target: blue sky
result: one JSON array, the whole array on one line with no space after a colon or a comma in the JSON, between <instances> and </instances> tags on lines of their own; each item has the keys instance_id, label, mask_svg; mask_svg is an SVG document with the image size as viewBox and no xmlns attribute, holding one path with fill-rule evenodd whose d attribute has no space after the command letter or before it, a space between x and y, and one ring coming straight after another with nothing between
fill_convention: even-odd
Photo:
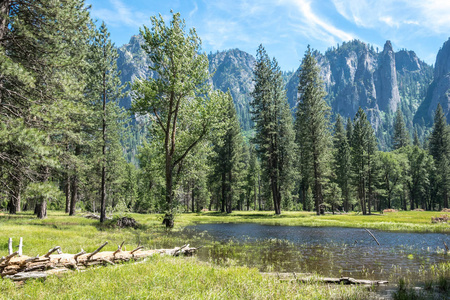
<instances>
[{"instance_id":1,"label":"blue sky","mask_svg":"<svg viewBox=\"0 0 450 300\"><path fill-rule=\"evenodd\" d=\"M381 51L386 40L391 40L395 51L402 49L414 50L420 58L430 64L434 64L437 52L450 35L450 0L276 0L127 0L86 0L86 4L92 4L91 15L100 21L105 21L111 34L112 41L118 46L127 43L131 36L138 33L143 24L150 26L150 15L161 14L166 21L171 19L170 10L180 12L188 27L195 27L203 43L202 49L206 52L238 48L255 56L258 45L262 43L270 56L275 56L283 70L293 70L298 67L308 44L313 48L323 52L330 47L355 38L378 47Z\"/></svg>"}]
</instances>

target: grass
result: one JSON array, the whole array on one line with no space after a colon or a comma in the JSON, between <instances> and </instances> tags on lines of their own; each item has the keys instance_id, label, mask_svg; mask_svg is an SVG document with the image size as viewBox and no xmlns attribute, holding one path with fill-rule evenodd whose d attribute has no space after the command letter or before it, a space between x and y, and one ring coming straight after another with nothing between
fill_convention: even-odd
<instances>
[{"instance_id":1,"label":"grass","mask_svg":"<svg viewBox=\"0 0 450 300\"><path fill-rule=\"evenodd\" d=\"M322 227L343 227L366 228L390 231L421 232L429 232L450 233L450 224L444 223L431 223L431 217L449 213L433 212L407 211L405 212L387 213L383 214L363 215L353 213L338 215L326 214L328 215L318 216L311 212L284 212L280 215L276 215L272 212L234 212L230 214L215 212L191 213L182 214L177 217L175 221L176 226L183 226L194 224L217 223L257 223L269 225L301 226Z\"/></svg>"},{"instance_id":2,"label":"grass","mask_svg":"<svg viewBox=\"0 0 450 300\"><path fill-rule=\"evenodd\" d=\"M195 258L157 257L148 258L145 262L135 264L129 263L113 266L88 269L84 272L70 272L61 276L52 276L43 281L31 280L19 287L11 280L0 280L0 299L120 299L124 298L135 299L368 299L368 291L360 287L338 286L331 287L315 283L302 284L289 282L281 282L276 278L263 276L254 268L231 266L220 266L202 262ZM124 239L128 250L142 243L148 248L170 247L179 246L182 242L176 234L166 232L156 215L134 215L144 226L140 229L116 229L97 225L98 221L86 219L80 216L69 217L62 213L52 211L46 220L39 220L29 213L21 213L16 216L0 215L0 257L7 254L7 242L9 237L13 238L13 244L17 246L19 237L24 237L24 254L33 256L38 254L42 255L53 246L60 245L64 253L76 253L82 248L89 252L94 250L105 241L110 241L104 250L115 250ZM193 222L186 220L189 225Z\"/></svg>"},{"instance_id":3,"label":"grass","mask_svg":"<svg viewBox=\"0 0 450 300\"><path fill-rule=\"evenodd\" d=\"M358 287L339 286L331 287L316 283L300 284L280 281L271 277L264 277L255 269L227 264L204 263L195 258L153 257L142 263L90 269L84 272L71 272L61 277L51 277L44 281L30 281L20 287L8 280L0 280L0 299L24 299L28 298L57 299L143 298L152 299L332 299L368 299L368 291ZM21 213L15 216L0 213L0 257L7 254L7 242L9 237L13 237L14 245L18 244L19 237L24 237L24 254L32 256L42 254L58 244L65 253L77 253L82 248L89 252L94 250L105 241L110 242L103 250L114 251L123 240L128 250L142 244L149 248L159 248L181 246L184 242L177 231L167 232L161 224L161 215L149 215L129 214L144 226L139 229L118 229L99 225L98 221L86 219L81 216L69 217L62 212L50 211L47 220L38 220L29 212ZM443 214L438 212L403 212L366 216L354 214L317 216L308 212L284 212L279 217L270 212L235 212L228 214L213 212L179 214L176 219L176 230L188 225L203 223L255 223L277 225L359 227L397 231L434 232L450 233L449 224L431 224L431 217ZM448 289L449 263L430 267L426 276L432 278L429 284L432 290ZM196 241L200 240L205 237L197 236ZM213 247L211 251L220 250Z\"/></svg>"},{"instance_id":4,"label":"grass","mask_svg":"<svg viewBox=\"0 0 450 300\"><path fill-rule=\"evenodd\" d=\"M276 278L262 276L257 270L243 267L217 267L200 263L194 258L153 257L142 263L121 265L92 269L85 272L76 272L60 277L51 277L44 281L30 281L18 289L12 281L4 280L0 281L0 298L7 299L148 299L334 299L366 299L368 293L361 288L338 286L332 288L315 283L301 284L286 282L281 282Z\"/></svg>"}]
</instances>

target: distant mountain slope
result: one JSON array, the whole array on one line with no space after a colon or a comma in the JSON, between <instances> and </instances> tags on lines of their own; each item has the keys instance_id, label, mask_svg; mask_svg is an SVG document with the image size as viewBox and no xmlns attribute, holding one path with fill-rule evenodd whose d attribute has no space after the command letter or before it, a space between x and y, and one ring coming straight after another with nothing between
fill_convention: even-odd
<instances>
[{"instance_id":1,"label":"distant mountain slope","mask_svg":"<svg viewBox=\"0 0 450 300\"><path fill-rule=\"evenodd\" d=\"M417 109L424 98L426 90L432 79L432 67L417 58L416 54L412 51L402 50L394 53L391 43L387 41L382 52L376 52L373 47L357 40L355 40L330 49L323 54L316 51L315 55L321 70L321 74L327 94L326 98L334 113L338 113L345 117L353 118L360 106L366 111L371 122L375 128L382 148L389 147L389 138L393 114L399 105L405 116L408 127L412 130L413 126L412 121ZM298 75L301 69L298 69L287 84L287 92L289 102L293 108L297 100Z\"/></svg>"},{"instance_id":2,"label":"distant mountain slope","mask_svg":"<svg viewBox=\"0 0 450 300\"><path fill-rule=\"evenodd\" d=\"M447 121L450 121L450 44L450 38L443 45L439 51L436 58L434 73L434 79L427 92L426 97L416 114L414 121L420 124L431 125L433 121L434 113L439 102L440 103L447 118Z\"/></svg>"},{"instance_id":3,"label":"distant mountain slope","mask_svg":"<svg viewBox=\"0 0 450 300\"><path fill-rule=\"evenodd\" d=\"M230 91L233 97L239 120L243 129L248 130L252 127L252 123L249 110L250 106L251 96L250 94L254 88L253 75L253 69L256 62L253 56L245 52L238 49L233 49L226 51L212 53L208 55L210 73L212 74L211 83L215 89L219 89L225 92Z\"/></svg>"}]
</instances>

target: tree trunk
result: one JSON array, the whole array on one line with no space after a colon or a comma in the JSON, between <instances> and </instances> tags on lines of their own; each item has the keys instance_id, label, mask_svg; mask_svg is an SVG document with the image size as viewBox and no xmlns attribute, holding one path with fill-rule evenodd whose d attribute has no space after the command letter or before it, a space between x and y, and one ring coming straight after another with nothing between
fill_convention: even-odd
<instances>
[{"instance_id":1,"label":"tree trunk","mask_svg":"<svg viewBox=\"0 0 450 300\"><path fill-rule=\"evenodd\" d=\"M70 205L69 210L69 215L74 217L76 209L76 205L78 198L78 178L76 174L72 176L71 193Z\"/></svg>"},{"instance_id":2,"label":"tree trunk","mask_svg":"<svg viewBox=\"0 0 450 300\"><path fill-rule=\"evenodd\" d=\"M319 175L320 177L318 166L316 154L314 153L313 157L314 161L313 160L314 176L314 195L316 214L319 215L320 215L320 188Z\"/></svg>"},{"instance_id":3,"label":"tree trunk","mask_svg":"<svg viewBox=\"0 0 450 300\"><path fill-rule=\"evenodd\" d=\"M172 175L173 169L170 162L172 161L171 157L166 157L166 201L167 209L163 220L163 224L165 224L167 229L168 228L173 228L174 224L173 213L173 179Z\"/></svg>"},{"instance_id":4,"label":"tree trunk","mask_svg":"<svg viewBox=\"0 0 450 300\"><path fill-rule=\"evenodd\" d=\"M231 189L232 175L230 170L228 173L228 178L226 190L227 190L226 195L226 211L227 213L231 213L232 211L232 191Z\"/></svg>"},{"instance_id":5,"label":"tree trunk","mask_svg":"<svg viewBox=\"0 0 450 300\"><path fill-rule=\"evenodd\" d=\"M191 193L192 197L191 196L192 200L192 212L195 212L195 190L194 192L195 188L195 181L193 181L192 189Z\"/></svg>"},{"instance_id":6,"label":"tree trunk","mask_svg":"<svg viewBox=\"0 0 450 300\"><path fill-rule=\"evenodd\" d=\"M106 113L107 115L106 108L106 74L107 73L103 72L103 109L102 132L103 145L102 146L102 170L101 193L101 199L100 218L100 222L103 223L106 217ZM104 49L104 55L106 59L106 52Z\"/></svg>"},{"instance_id":7,"label":"tree trunk","mask_svg":"<svg viewBox=\"0 0 450 300\"><path fill-rule=\"evenodd\" d=\"M258 210L260 211L262 210L261 205L261 181L260 174L258 174Z\"/></svg>"},{"instance_id":8,"label":"tree trunk","mask_svg":"<svg viewBox=\"0 0 450 300\"><path fill-rule=\"evenodd\" d=\"M37 216L39 219L43 219L46 218L47 214L47 201L46 197L42 197L42 198L39 204L37 204L37 211L36 209Z\"/></svg>"},{"instance_id":9,"label":"tree trunk","mask_svg":"<svg viewBox=\"0 0 450 300\"><path fill-rule=\"evenodd\" d=\"M8 204L8 209L10 214L16 214L16 213L21 211L21 187L22 183L21 182L21 178L19 177L14 176L13 179L13 190L11 194L10 195L10 200Z\"/></svg>"},{"instance_id":10,"label":"tree trunk","mask_svg":"<svg viewBox=\"0 0 450 300\"><path fill-rule=\"evenodd\" d=\"M221 212L225 212L226 194L226 174L224 173L222 173L222 177L221 192Z\"/></svg>"},{"instance_id":11,"label":"tree trunk","mask_svg":"<svg viewBox=\"0 0 450 300\"><path fill-rule=\"evenodd\" d=\"M69 213L70 209L71 190L70 183L70 178L69 174L67 174L66 181L65 192L66 200L65 209L65 213Z\"/></svg>"}]
</instances>

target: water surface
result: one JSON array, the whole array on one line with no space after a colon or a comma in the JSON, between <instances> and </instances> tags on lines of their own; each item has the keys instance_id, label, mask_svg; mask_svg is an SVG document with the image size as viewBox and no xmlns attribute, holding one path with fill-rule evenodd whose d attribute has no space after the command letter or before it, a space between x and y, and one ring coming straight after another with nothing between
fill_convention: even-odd
<instances>
[{"instance_id":1,"label":"water surface","mask_svg":"<svg viewBox=\"0 0 450 300\"><path fill-rule=\"evenodd\" d=\"M255 224L202 224L187 227L180 233L188 240L196 237L196 243L203 241L206 247L199 252L200 259L212 261L218 263L244 265L257 268L262 271L307 273L315 272L324 276L334 277L347 276L363 279L396 280L400 277L406 277L412 282L421 282L432 264L449 261L449 256L444 253L444 241L450 246L450 238L448 234L438 233L412 233L390 232L371 230L380 245L363 229L352 228L324 227L280 226Z\"/></svg>"}]
</instances>

